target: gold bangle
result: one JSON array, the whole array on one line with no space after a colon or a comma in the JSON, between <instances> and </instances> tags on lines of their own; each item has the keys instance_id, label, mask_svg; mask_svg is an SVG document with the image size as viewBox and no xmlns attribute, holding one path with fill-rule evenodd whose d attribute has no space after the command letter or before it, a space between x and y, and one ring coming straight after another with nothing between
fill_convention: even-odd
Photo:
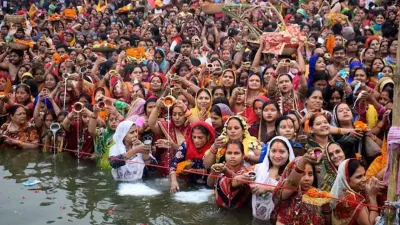
<instances>
[{"instance_id":1,"label":"gold bangle","mask_svg":"<svg viewBox=\"0 0 400 225\"><path fill-rule=\"evenodd\" d=\"M338 135L341 135L342 133L342 129L340 128L338 128Z\"/></svg>"}]
</instances>

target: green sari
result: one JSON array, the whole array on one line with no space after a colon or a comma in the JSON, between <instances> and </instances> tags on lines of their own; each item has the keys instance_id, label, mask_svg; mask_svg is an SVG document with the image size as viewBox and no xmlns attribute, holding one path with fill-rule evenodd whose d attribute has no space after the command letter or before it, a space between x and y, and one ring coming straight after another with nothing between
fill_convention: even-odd
<instances>
[{"instance_id":1,"label":"green sari","mask_svg":"<svg viewBox=\"0 0 400 225\"><path fill-rule=\"evenodd\" d=\"M109 150L114 143L113 139L112 138L114 133L115 132L111 130L109 126L108 125L106 129L102 128L97 128L96 132L96 136L94 140L94 151L96 155L96 162L99 167L106 170L111 170L111 167L108 161Z\"/></svg>"}]
</instances>

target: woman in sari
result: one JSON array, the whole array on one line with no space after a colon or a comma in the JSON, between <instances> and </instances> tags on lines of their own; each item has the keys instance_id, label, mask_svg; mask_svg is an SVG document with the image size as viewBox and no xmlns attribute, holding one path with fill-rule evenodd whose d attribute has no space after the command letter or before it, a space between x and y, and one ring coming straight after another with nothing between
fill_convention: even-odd
<instances>
[{"instance_id":1,"label":"woman in sari","mask_svg":"<svg viewBox=\"0 0 400 225\"><path fill-rule=\"evenodd\" d=\"M170 163L170 172L169 172L171 183L171 193L179 192L179 186L177 181L177 177L182 170L198 172L202 173L206 173L202 159L204 155L205 151L209 149L215 139L215 132L212 126L202 120L193 124L191 129L186 137L184 142L182 143L174 157ZM188 174L188 182L196 184L206 184L206 176L197 174Z\"/></svg>"},{"instance_id":2,"label":"woman in sari","mask_svg":"<svg viewBox=\"0 0 400 225\"><path fill-rule=\"evenodd\" d=\"M366 183L365 170L364 168L357 159L347 159L341 163L338 169L338 173L335 181L332 187L331 192L335 198L343 199L347 201L334 202L333 206L332 223L336 225L371 225L375 224L375 218L380 215L377 202L377 196L381 188L378 178L372 177ZM364 203L368 203L368 206L362 205Z\"/></svg>"},{"instance_id":3,"label":"woman in sari","mask_svg":"<svg viewBox=\"0 0 400 225\"><path fill-rule=\"evenodd\" d=\"M320 170L318 176L318 182L319 186L318 187L320 190L329 192L336 178L337 172L337 168L339 167L340 163L344 161L346 159L345 154L340 145L334 142L330 142L327 146L328 147L324 148L321 160L318 163Z\"/></svg>"},{"instance_id":4,"label":"woman in sari","mask_svg":"<svg viewBox=\"0 0 400 225\"><path fill-rule=\"evenodd\" d=\"M310 117L309 122L310 132L311 134L306 145L306 149L311 148L318 148L323 149L326 147L330 140L330 125L327 118L322 114L314 114Z\"/></svg>"},{"instance_id":5,"label":"woman in sari","mask_svg":"<svg viewBox=\"0 0 400 225\"><path fill-rule=\"evenodd\" d=\"M0 126L4 123L5 123L7 119L5 105L8 101L9 100L5 97L10 93L12 87L12 83L11 78L8 74L4 72L0 72Z\"/></svg>"},{"instance_id":6,"label":"woman in sari","mask_svg":"<svg viewBox=\"0 0 400 225\"><path fill-rule=\"evenodd\" d=\"M247 165L257 163L259 158L261 147L257 139L249 134L246 121L242 117L238 116L232 116L227 120L225 124L221 135L216 139L214 143L209 150L205 154L203 161L206 168L211 168L212 165L216 163L222 163L226 161L224 157L226 150L226 143L230 140L237 140L242 141L244 147L245 159Z\"/></svg>"},{"instance_id":7,"label":"woman in sari","mask_svg":"<svg viewBox=\"0 0 400 225\"><path fill-rule=\"evenodd\" d=\"M115 144L111 147L109 155L109 162L112 168L111 172L114 179L120 181L134 181L140 179L146 175L147 169L145 163L155 164L157 163L151 154L151 150L145 147L145 145L139 140L138 131L138 126L134 122L130 121L122 121L118 126L113 137ZM129 160L129 163L126 162Z\"/></svg>"},{"instance_id":8,"label":"woman in sari","mask_svg":"<svg viewBox=\"0 0 400 225\"><path fill-rule=\"evenodd\" d=\"M222 207L228 209L233 209L242 207L245 203L249 196L251 192L249 184L246 181L252 182L252 177L247 173L251 171L247 169L244 164L244 157L245 155L243 143L238 140L229 140L226 145L226 151L224 155L226 159L226 164L215 164L211 166L212 173L210 173L214 176L209 176L207 180L207 184L211 187L215 186L216 201L219 207ZM223 176L216 180L216 176L221 175Z\"/></svg>"},{"instance_id":9,"label":"woman in sari","mask_svg":"<svg viewBox=\"0 0 400 225\"><path fill-rule=\"evenodd\" d=\"M211 109L210 117L211 119L211 123L214 129L215 129L216 135L217 137L221 135L223 131L224 125L228 119L230 117L235 115L233 113L228 106L222 103L217 103L219 104L215 104Z\"/></svg>"},{"instance_id":10,"label":"woman in sari","mask_svg":"<svg viewBox=\"0 0 400 225\"><path fill-rule=\"evenodd\" d=\"M276 136L275 127L275 123L276 119L280 116L280 112L279 108L278 103L272 100L265 102L262 107L262 112L259 130L258 135L258 140L263 143L268 143L272 138Z\"/></svg>"},{"instance_id":11,"label":"woman in sari","mask_svg":"<svg viewBox=\"0 0 400 225\"><path fill-rule=\"evenodd\" d=\"M91 117L89 123L89 127L88 129L94 138L94 152L96 155L96 162L98 166L102 169L107 170L111 170L111 167L107 157L109 154L111 147L115 144L113 141L113 136L120 122L123 117L119 114L117 110L113 109L108 115L106 122L106 127L98 127L98 125L96 117ZM95 105L94 109L94 113L98 114L100 110Z\"/></svg>"},{"instance_id":12,"label":"woman in sari","mask_svg":"<svg viewBox=\"0 0 400 225\"><path fill-rule=\"evenodd\" d=\"M278 102L282 114L288 111L292 110L301 111L304 107L304 96L307 89L307 82L304 76L305 64L301 53L302 43L298 49L299 62L300 66L295 63L288 64L282 60L279 63L274 75L270 79L268 86L268 97ZM292 74L299 78L299 88L296 92L294 89L293 79L291 75L287 73L290 66L292 72L297 72L296 74Z\"/></svg>"},{"instance_id":13,"label":"woman in sari","mask_svg":"<svg viewBox=\"0 0 400 225\"><path fill-rule=\"evenodd\" d=\"M21 149L30 149L38 147L39 140L39 136L36 129L35 125L31 123L27 120L27 111L24 106L17 104L13 105L6 110L10 118L10 122L5 123L1 126L0 131L0 135L5 139L1 140L8 146L9 146Z\"/></svg>"},{"instance_id":14,"label":"woman in sari","mask_svg":"<svg viewBox=\"0 0 400 225\"><path fill-rule=\"evenodd\" d=\"M190 111L194 116L199 118L200 120L204 121L208 118L210 117L210 112L212 105L212 96L211 92L207 89L206 88L202 88L198 91L197 91L195 99L195 107L190 110Z\"/></svg>"},{"instance_id":15,"label":"woman in sari","mask_svg":"<svg viewBox=\"0 0 400 225\"><path fill-rule=\"evenodd\" d=\"M288 163L295 158L293 150L287 138L281 136L277 136L272 139L268 144L268 149L270 149L268 153L268 157L264 159L261 163L256 165L254 171L256 174L256 178L255 182L258 184L251 185L253 194L252 198L252 202L253 216L258 220L268 223L274 206L272 195L275 189L275 185L277 185L280 177ZM267 185L257 185L260 183Z\"/></svg>"},{"instance_id":16,"label":"woman in sari","mask_svg":"<svg viewBox=\"0 0 400 225\"><path fill-rule=\"evenodd\" d=\"M315 167L312 165L316 163L317 159L313 149L309 149L302 157L298 157L289 163L285 169L274 192L273 197L275 206L273 216L277 221L276 225L313 224L330 224L326 223L330 220L330 211L322 210L306 203L302 201L303 192L307 192L309 189L317 187L317 179Z\"/></svg>"},{"instance_id":17,"label":"woman in sari","mask_svg":"<svg viewBox=\"0 0 400 225\"><path fill-rule=\"evenodd\" d=\"M164 102L166 98L162 97L157 100L156 107L152 109L151 113L148 120L148 124L153 134L159 138L155 143L158 150L160 165L165 166L169 165L169 160L171 159L185 139L187 135L190 135L190 125L198 121L198 118L191 113L183 102L177 100L172 106L167 109L167 112L170 116L170 121L164 121L158 120L159 115L164 107L165 108ZM162 170L162 174L168 174L169 171Z\"/></svg>"},{"instance_id":18,"label":"woman in sari","mask_svg":"<svg viewBox=\"0 0 400 225\"><path fill-rule=\"evenodd\" d=\"M217 84L219 86L221 86L225 88L227 95L228 96L226 96L228 100L230 99L234 88L235 88L236 80L236 75L234 71L230 69L227 69L223 71Z\"/></svg>"},{"instance_id":19,"label":"woman in sari","mask_svg":"<svg viewBox=\"0 0 400 225\"><path fill-rule=\"evenodd\" d=\"M261 77L256 73L255 73L248 76L247 88L245 92L245 110L241 115L247 118L247 120L248 124L252 124L258 120L258 118L254 111L252 107L254 102L258 97L262 96L265 92L263 89L263 86Z\"/></svg>"},{"instance_id":20,"label":"woman in sari","mask_svg":"<svg viewBox=\"0 0 400 225\"><path fill-rule=\"evenodd\" d=\"M253 136L257 136L258 138L260 124L263 114L263 104L269 99L265 96L264 95L257 97L254 101L252 107L252 109L257 118L254 122L250 124L249 131L249 133Z\"/></svg>"}]
</instances>

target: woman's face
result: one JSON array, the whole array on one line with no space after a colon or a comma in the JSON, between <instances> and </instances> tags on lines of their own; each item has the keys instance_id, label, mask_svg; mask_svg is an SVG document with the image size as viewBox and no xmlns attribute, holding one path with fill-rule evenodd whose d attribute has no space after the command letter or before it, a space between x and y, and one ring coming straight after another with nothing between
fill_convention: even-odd
<instances>
[{"instance_id":1,"label":"woman's face","mask_svg":"<svg viewBox=\"0 0 400 225\"><path fill-rule=\"evenodd\" d=\"M190 73L190 71L188 67L184 66L182 66L179 71L179 76L180 76L184 77Z\"/></svg>"},{"instance_id":2,"label":"woman's face","mask_svg":"<svg viewBox=\"0 0 400 225\"><path fill-rule=\"evenodd\" d=\"M138 138L138 130L136 125L132 125L132 126L124 138L123 143L129 148L133 147L132 146L133 141L137 140Z\"/></svg>"},{"instance_id":3,"label":"woman's face","mask_svg":"<svg viewBox=\"0 0 400 225\"><path fill-rule=\"evenodd\" d=\"M229 39L225 39L222 44L223 49L228 50L230 49L230 40Z\"/></svg>"},{"instance_id":4,"label":"woman's face","mask_svg":"<svg viewBox=\"0 0 400 225\"><path fill-rule=\"evenodd\" d=\"M297 119L296 115L292 114L288 114L288 118L289 116L294 122L295 131L299 130L300 126L300 124L298 118Z\"/></svg>"},{"instance_id":5,"label":"woman's face","mask_svg":"<svg viewBox=\"0 0 400 225\"><path fill-rule=\"evenodd\" d=\"M350 178L349 187L352 189L356 192L360 192L365 190L366 185L365 170L362 166L359 166L355 172Z\"/></svg>"},{"instance_id":6,"label":"woman's face","mask_svg":"<svg viewBox=\"0 0 400 225\"><path fill-rule=\"evenodd\" d=\"M23 74L27 72L28 70L27 71L26 67L21 67L18 72L18 76L21 80Z\"/></svg>"},{"instance_id":7,"label":"woman's face","mask_svg":"<svg viewBox=\"0 0 400 225\"><path fill-rule=\"evenodd\" d=\"M263 78L264 80L264 84L268 84L270 79L273 75L275 72L276 71L272 68L268 68L265 73Z\"/></svg>"},{"instance_id":8,"label":"woman's face","mask_svg":"<svg viewBox=\"0 0 400 225\"><path fill-rule=\"evenodd\" d=\"M333 107L337 105L342 102L342 99L339 92L337 91L335 91L332 95L329 101L330 101L331 106Z\"/></svg>"},{"instance_id":9,"label":"woman's face","mask_svg":"<svg viewBox=\"0 0 400 225\"><path fill-rule=\"evenodd\" d=\"M234 84L234 75L231 71L227 71L227 73L226 71L222 77L222 83L224 87L228 87L229 88L233 86Z\"/></svg>"},{"instance_id":10,"label":"woman's face","mask_svg":"<svg viewBox=\"0 0 400 225\"><path fill-rule=\"evenodd\" d=\"M380 52L383 53L388 53L388 42L387 41L383 41L380 46Z\"/></svg>"},{"instance_id":11,"label":"woman's face","mask_svg":"<svg viewBox=\"0 0 400 225\"><path fill-rule=\"evenodd\" d=\"M140 83L143 79L143 75L142 71L140 67L135 67L132 73L132 76L133 80L137 79Z\"/></svg>"},{"instance_id":12,"label":"woman's face","mask_svg":"<svg viewBox=\"0 0 400 225\"><path fill-rule=\"evenodd\" d=\"M45 118L45 124L46 128L49 128L50 126L54 121L54 120L51 114L47 114Z\"/></svg>"},{"instance_id":13,"label":"woman's face","mask_svg":"<svg viewBox=\"0 0 400 225\"><path fill-rule=\"evenodd\" d=\"M309 96L306 101L307 105L307 109L312 111L314 112L318 112L321 110L323 103L323 98L322 93L320 90L316 90L311 94L310 98Z\"/></svg>"},{"instance_id":14,"label":"woman's face","mask_svg":"<svg viewBox=\"0 0 400 225\"><path fill-rule=\"evenodd\" d=\"M110 114L109 117L108 121L108 125L112 131L115 131L120 122L117 115L113 114Z\"/></svg>"},{"instance_id":15,"label":"woman's face","mask_svg":"<svg viewBox=\"0 0 400 225\"><path fill-rule=\"evenodd\" d=\"M381 91L378 101L379 103L384 106L388 103L389 103L390 99L389 94L387 91L383 91L382 93Z\"/></svg>"},{"instance_id":16,"label":"woman's face","mask_svg":"<svg viewBox=\"0 0 400 225\"><path fill-rule=\"evenodd\" d=\"M181 108L177 107L174 107L172 111L172 121L176 127L179 127L184 125L185 121L184 113Z\"/></svg>"},{"instance_id":17,"label":"woman's face","mask_svg":"<svg viewBox=\"0 0 400 225\"><path fill-rule=\"evenodd\" d=\"M132 90L131 95L132 100L137 100L135 99L140 98L144 99L144 97L142 92L139 86L138 85L134 85Z\"/></svg>"},{"instance_id":18,"label":"woman's face","mask_svg":"<svg viewBox=\"0 0 400 225\"><path fill-rule=\"evenodd\" d=\"M52 75L47 75L45 81L45 87L49 89L54 89L56 87L57 83L55 79Z\"/></svg>"},{"instance_id":19,"label":"woman's face","mask_svg":"<svg viewBox=\"0 0 400 225\"><path fill-rule=\"evenodd\" d=\"M314 88L316 88L320 90L323 90L327 87L328 83L326 80L317 80L319 81L315 81L314 86Z\"/></svg>"},{"instance_id":20,"label":"woman's face","mask_svg":"<svg viewBox=\"0 0 400 225\"><path fill-rule=\"evenodd\" d=\"M156 77L155 77L151 80L150 85L151 89L154 91L160 91L162 87L162 83L160 78Z\"/></svg>"},{"instance_id":21,"label":"woman's face","mask_svg":"<svg viewBox=\"0 0 400 225\"><path fill-rule=\"evenodd\" d=\"M149 102L146 106L146 112L147 116L150 116L152 111L156 106L156 102Z\"/></svg>"},{"instance_id":22,"label":"woman's face","mask_svg":"<svg viewBox=\"0 0 400 225\"><path fill-rule=\"evenodd\" d=\"M316 62L315 69L317 71L325 71L326 67L326 65L324 59L321 57L319 57Z\"/></svg>"},{"instance_id":23,"label":"woman's face","mask_svg":"<svg viewBox=\"0 0 400 225\"><path fill-rule=\"evenodd\" d=\"M28 100L30 96L28 92L27 93L25 89L20 87L21 88L17 88L16 93L16 98L18 103L22 103Z\"/></svg>"},{"instance_id":24,"label":"woman's face","mask_svg":"<svg viewBox=\"0 0 400 225\"><path fill-rule=\"evenodd\" d=\"M249 89L254 90L260 90L261 86L261 81L259 77L257 76L251 76L249 80L248 81L248 85Z\"/></svg>"},{"instance_id":25,"label":"woman's face","mask_svg":"<svg viewBox=\"0 0 400 225\"><path fill-rule=\"evenodd\" d=\"M253 109L259 120L260 118L261 120L262 112L262 107L263 103L260 101L255 101L254 103L254 107Z\"/></svg>"},{"instance_id":26,"label":"woman's face","mask_svg":"<svg viewBox=\"0 0 400 225\"><path fill-rule=\"evenodd\" d=\"M271 146L270 150L269 151L269 157L273 165L273 166L280 167L285 165L288 160L289 156L289 151L286 145L279 141L275 141Z\"/></svg>"},{"instance_id":27,"label":"woman's face","mask_svg":"<svg viewBox=\"0 0 400 225\"><path fill-rule=\"evenodd\" d=\"M306 164L305 171L300 181L300 186L302 191L307 191L312 188L312 185L315 178L314 175L312 166L310 164Z\"/></svg>"},{"instance_id":28,"label":"woman's face","mask_svg":"<svg viewBox=\"0 0 400 225\"><path fill-rule=\"evenodd\" d=\"M223 91L224 90L218 89L217 88L214 92L213 99L215 99L219 97L225 97L225 95Z\"/></svg>"},{"instance_id":29,"label":"woman's face","mask_svg":"<svg viewBox=\"0 0 400 225\"><path fill-rule=\"evenodd\" d=\"M61 92L59 96L59 100L61 101L58 101L63 103L64 101L64 94L66 93L62 92ZM65 96L67 96L65 98L65 102L68 103L69 103L71 98L70 99L70 94L67 92Z\"/></svg>"},{"instance_id":30,"label":"woman's face","mask_svg":"<svg viewBox=\"0 0 400 225\"><path fill-rule=\"evenodd\" d=\"M196 148L199 149L203 147L207 142L208 140L208 136L204 134L203 133L200 129L193 129L192 134L192 140Z\"/></svg>"},{"instance_id":31,"label":"woman's face","mask_svg":"<svg viewBox=\"0 0 400 225\"><path fill-rule=\"evenodd\" d=\"M322 115L315 117L314 123L311 129L313 134L317 136L322 136L324 137L329 135L330 130L330 126L327 119Z\"/></svg>"},{"instance_id":32,"label":"woman's face","mask_svg":"<svg viewBox=\"0 0 400 225\"><path fill-rule=\"evenodd\" d=\"M241 126L239 121L236 119L230 119L227 125L227 130L226 128L228 138L234 140L242 140L244 135L244 131Z\"/></svg>"},{"instance_id":33,"label":"woman's face","mask_svg":"<svg viewBox=\"0 0 400 225\"><path fill-rule=\"evenodd\" d=\"M163 60L163 59L162 55L158 52L157 51L154 55L154 59L157 64L161 64Z\"/></svg>"},{"instance_id":34,"label":"woman's face","mask_svg":"<svg viewBox=\"0 0 400 225\"><path fill-rule=\"evenodd\" d=\"M240 104L244 103L245 99L245 93L243 92L238 92L237 96L236 97L236 104Z\"/></svg>"},{"instance_id":35,"label":"woman's face","mask_svg":"<svg viewBox=\"0 0 400 225\"><path fill-rule=\"evenodd\" d=\"M22 125L26 123L27 121L27 115L25 109L23 107L19 107L16 111L14 115L12 117L11 115L12 122L18 124L18 125Z\"/></svg>"},{"instance_id":36,"label":"woman's face","mask_svg":"<svg viewBox=\"0 0 400 225\"><path fill-rule=\"evenodd\" d=\"M290 92L293 88L293 85L291 81L287 75L283 75L278 78L278 88L281 92L282 93L286 93Z\"/></svg>"},{"instance_id":37,"label":"woman's face","mask_svg":"<svg viewBox=\"0 0 400 225\"><path fill-rule=\"evenodd\" d=\"M331 144L330 146L329 144L328 151L329 157L335 166L338 168L341 162L343 162L345 160L345 156L344 152L339 145L335 144Z\"/></svg>"},{"instance_id":38,"label":"woman's face","mask_svg":"<svg viewBox=\"0 0 400 225\"><path fill-rule=\"evenodd\" d=\"M379 43L377 40L372 40L370 44L370 48L374 49L375 52L378 52L379 50L379 46L380 48Z\"/></svg>"},{"instance_id":39,"label":"woman's face","mask_svg":"<svg viewBox=\"0 0 400 225\"><path fill-rule=\"evenodd\" d=\"M197 99L197 103L200 109L208 109L210 107L211 103L211 99L209 95L204 91L203 91L198 95Z\"/></svg>"},{"instance_id":40,"label":"woman's face","mask_svg":"<svg viewBox=\"0 0 400 225\"><path fill-rule=\"evenodd\" d=\"M290 140L295 138L295 125L291 119L284 119L286 120L281 120L279 124L278 129L277 131L278 135L282 136Z\"/></svg>"},{"instance_id":41,"label":"woman's face","mask_svg":"<svg viewBox=\"0 0 400 225\"><path fill-rule=\"evenodd\" d=\"M377 59L373 61L372 67L372 71L375 73L377 73L381 71L384 66L384 65L380 59Z\"/></svg>"},{"instance_id":42,"label":"woman's face","mask_svg":"<svg viewBox=\"0 0 400 225\"><path fill-rule=\"evenodd\" d=\"M273 104L269 104L264 107L262 115L263 115L263 119L268 123L272 123L278 118L280 114L277 108Z\"/></svg>"},{"instance_id":43,"label":"woman's face","mask_svg":"<svg viewBox=\"0 0 400 225\"><path fill-rule=\"evenodd\" d=\"M368 78L364 70L359 69L355 72L354 79L355 80L360 81L360 82L365 84L366 82L367 84Z\"/></svg>"},{"instance_id":44,"label":"woman's face","mask_svg":"<svg viewBox=\"0 0 400 225\"><path fill-rule=\"evenodd\" d=\"M383 24L385 21L385 17L384 19L383 15L378 15L375 19L375 23L378 24Z\"/></svg>"},{"instance_id":45,"label":"woman's face","mask_svg":"<svg viewBox=\"0 0 400 225\"><path fill-rule=\"evenodd\" d=\"M335 46L343 46L343 37L338 35L337 34L334 38L334 42Z\"/></svg>"},{"instance_id":46,"label":"woman's face","mask_svg":"<svg viewBox=\"0 0 400 225\"><path fill-rule=\"evenodd\" d=\"M223 126L223 122L222 117L221 117L217 114L215 112L211 112L210 115L212 123L212 126L216 129L221 128Z\"/></svg>"},{"instance_id":47,"label":"woman's face","mask_svg":"<svg viewBox=\"0 0 400 225\"><path fill-rule=\"evenodd\" d=\"M368 61L372 61L375 57L375 53L373 49L369 48L368 48L365 53L365 55L364 60Z\"/></svg>"},{"instance_id":48,"label":"woman's face","mask_svg":"<svg viewBox=\"0 0 400 225\"><path fill-rule=\"evenodd\" d=\"M393 76L393 72L391 68L386 66L386 67L383 68L382 72L384 77L391 77Z\"/></svg>"},{"instance_id":49,"label":"woman's face","mask_svg":"<svg viewBox=\"0 0 400 225\"><path fill-rule=\"evenodd\" d=\"M226 163L231 167L236 167L240 166L243 162L244 158L244 154L241 152L240 147L236 144L231 144L227 147L225 155Z\"/></svg>"},{"instance_id":50,"label":"woman's face","mask_svg":"<svg viewBox=\"0 0 400 225\"><path fill-rule=\"evenodd\" d=\"M7 81L5 78L0 78L0 91L4 91L6 87Z\"/></svg>"},{"instance_id":51,"label":"woman's face","mask_svg":"<svg viewBox=\"0 0 400 225\"><path fill-rule=\"evenodd\" d=\"M397 49L398 45L398 41L396 40L394 40L389 47L389 53L392 54L396 54Z\"/></svg>"}]
</instances>

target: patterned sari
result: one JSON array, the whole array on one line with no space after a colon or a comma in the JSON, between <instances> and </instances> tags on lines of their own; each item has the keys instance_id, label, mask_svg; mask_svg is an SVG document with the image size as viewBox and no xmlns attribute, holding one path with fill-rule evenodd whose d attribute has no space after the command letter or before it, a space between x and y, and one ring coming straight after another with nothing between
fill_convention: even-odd
<instances>
[{"instance_id":1,"label":"patterned sari","mask_svg":"<svg viewBox=\"0 0 400 225\"><path fill-rule=\"evenodd\" d=\"M318 164L320 168L320 170L318 178L318 185L320 190L330 192L332 186L336 178L337 173L337 169L336 167L330 158L329 154L328 149L331 144L335 144L334 142L330 142L324 149L322 157Z\"/></svg>"},{"instance_id":2,"label":"patterned sari","mask_svg":"<svg viewBox=\"0 0 400 225\"><path fill-rule=\"evenodd\" d=\"M324 216L322 214L320 209L312 205L306 203L302 201L302 197L303 193L299 190L293 193L293 195L288 199L282 201L281 197L284 184L292 171L295 167L297 162L302 158L298 157L289 163L285 169L275 190L273 196L275 207L274 212L272 218L277 219L277 224L293 225L320 224L325 224Z\"/></svg>"},{"instance_id":3,"label":"patterned sari","mask_svg":"<svg viewBox=\"0 0 400 225\"><path fill-rule=\"evenodd\" d=\"M344 201L335 202L333 210L332 220L332 224L337 225L356 225L357 223L356 221L360 213L364 206L361 204L365 202L365 198L360 194L351 189L348 183L350 179L348 172L348 164L350 160L348 159L340 164L335 182L330 192L335 196L333 197L348 200Z\"/></svg>"}]
</instances>

